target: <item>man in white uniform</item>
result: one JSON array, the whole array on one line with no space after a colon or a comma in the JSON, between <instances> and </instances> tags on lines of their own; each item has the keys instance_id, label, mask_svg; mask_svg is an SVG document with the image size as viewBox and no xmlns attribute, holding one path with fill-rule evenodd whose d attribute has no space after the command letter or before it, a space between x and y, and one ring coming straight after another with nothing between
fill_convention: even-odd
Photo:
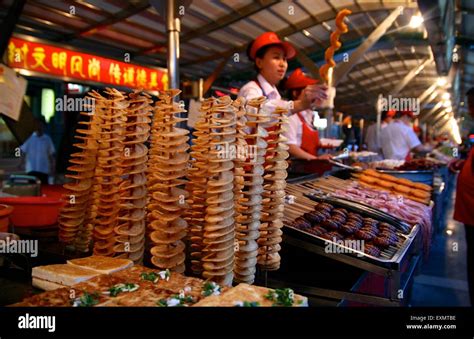
<instances>
[{"instance_id":1,"label":"man in white uniform","mask_svg":"<svg viewBox=\"0 0 474 339\"><path fill-rule=\"evenodd\" d=\"M36 176L37 178L41 180L42 184L48 184L48 176L54 174L55 166L55 149L52 140L48 135L44 134L44 121L38 121L36 131L26 140L24 144L20 146L21 151L24 155L21 166L22 166L26 157L26 172L30 175Z\"/></svg>"},{"instance_id":2,"label":"man in white uniform","mask_svg":"<svg viewBox=\"0 0 474 339\"><path fill-rule=\"evenodd\" d=\"M386 127L381 132L381 146L385 159L404 160L409 160L411 157L411 152L420 153L427 153L432 150L423 146L414 131L411 125L411 122L414 116L412 111L397 111L394 120Z\"/></svg>"},{"instance_id":3,"label":"man in white uniform","mask_svg":"<svg viewBox=\"0 0 474 339\"><path fill-rule=\"evenodd\" d=\"M367 145L368 151L375 152L380 154L382 153L382 149L379 142L379 138L377 136L377 123L374 123L368 127L366 132L365 141ZM381 131L391 122L394 115L396 111L383 111L381 118Z\"/></svg>"}]
</instances>

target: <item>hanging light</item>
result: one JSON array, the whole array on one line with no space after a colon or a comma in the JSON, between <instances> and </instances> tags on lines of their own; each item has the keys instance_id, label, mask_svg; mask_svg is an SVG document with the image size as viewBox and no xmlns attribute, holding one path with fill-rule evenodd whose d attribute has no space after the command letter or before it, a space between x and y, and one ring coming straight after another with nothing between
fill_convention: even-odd
<instances>
[{"instance_id":1,"label":"hanging light","mask_svg":"<svg viewBox=\"0 0 474 339\"><path fill-rule=\"evenodd\" d=\"M450 94L449 92L445 92L444 94L443 92L442 99L445 100L449 100L450 98Z\"/></svg>"},{"instance_id":2,"label":"hanging light","mask_svg":"<svg viewBox=\"0 0 474 339\"><path fill-rule=\"evenodd\" d=\"M446 112L449 113L453 112L452 111L452 106L450 106L446 108Z\"/></svg>"},{"instance_id":3,"label":"hanging light","mask_svg":"<svg viewBox=\"0 0 474 339\"><path fill-rule=\"evenodd\" d=\"M419 28L422 24L424 20L422 16L418 14L412 16L409 24L411 28L415 28L413 29Z\"/></svg>"},{"instance_id":4,"label":"hanging light","mask_svg":"<svg viewBox=\"0 0 474 339\"><path fill-rule=\"evenodd\" d=\"M462 139L461 137L458 123L454 117L451 117L450 120L451 133L455 142L458 144L460 144L462 143Z\"/></svg>"}]
</instances>

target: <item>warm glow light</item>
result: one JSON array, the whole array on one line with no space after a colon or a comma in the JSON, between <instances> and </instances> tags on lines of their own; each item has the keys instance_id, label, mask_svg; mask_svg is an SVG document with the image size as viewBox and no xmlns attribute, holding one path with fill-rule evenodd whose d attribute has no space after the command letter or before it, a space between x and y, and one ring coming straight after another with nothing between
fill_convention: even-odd
<instances>
[{"instance_id":1,"label":"warm glow light","mask_svg":"<svg viewBox=\"0 0 474 339\"><path fill-rule=\"evenodd\" d=\"M327 119L325 118L321 118L314 122L314 126L319 129L323 129L327 128Z\"/></svg>"},{"instance_id":2,"label":"warm glow light","mask_svg":"<svg viewBox=\"0 0 474 339\"><path fill-rule=\"evenodd\" d=\"M449 113L453 112L452 111L452 106L450 106L446 108L446 112Z\"/></svg>"},{"instance_id":3,"label":"warm glow light","mask_svg":"<svg viewBox=\"0 0 474 339\"><path fill-rule=\"evenodd\" d=\"M449 92L445 92L444 94L443 92L442 98L443 100L447 100L450 99L450 94Z\"/></svg>"},{"instance_id":4,"label":"warm glow light","mask_svg":"<svg viewBox=\"0 0 474 339\"><path fill-rule=\"evenodd\" d=\"M411 17L410 24L409 24L411 28L417 28L421 26L424 20L422 16L420 15L415 15Z\"/></svg>"},{"instance_id":5,"label":"warm glow light","mask_svg":"<svg viewBox=\"0 0 474 339\"><path fill-rule=\"evenodd\" d=\"M302 30L302 31L305 36L309 37L311 34L310 32L305 29Z\"/></svg>"},{"instance_id":6,"label":"warm glow light","mask_svg":"<svg viewBox=\"0 0 474 339\"><path fill-rule=\"evenodd\" d=\"M459 126L455 118L453 117L451 117L450 122L451 133L455 142L458 144L460 144L462 143L462 139L460 133Z\"/></svg>"},{"instance_id":7,"label":"warm glow light","mask_svg":"<svg viewBox=\"0 0 474 339\"><path fill-rule=\"evenodd\" d=\"M439 77L437 81L437 85L441 87L445 86L447 82L447 80L443 77Z\"/></svg>"},{"instance_id":8,"label":"warm glow light","mask_svg":"<svg viewBox=\"0 0 474 339\"><path fill-rule=\"evenodd\" d=\"M445 100L443 103L443 107L447 107L445 108L452 106L452 104L450 100Z\"/></svg>"},{"instance_id":9,"label":"warm glow light","mask_svg":"<svg viewBox=\"0 0 474 339\"><path fill-rule=\"evenodd\" d=\"M450 229L446 230L446 232L448 235L452 235L453 233L454 232Z\"/></svg>"}]
</instances>

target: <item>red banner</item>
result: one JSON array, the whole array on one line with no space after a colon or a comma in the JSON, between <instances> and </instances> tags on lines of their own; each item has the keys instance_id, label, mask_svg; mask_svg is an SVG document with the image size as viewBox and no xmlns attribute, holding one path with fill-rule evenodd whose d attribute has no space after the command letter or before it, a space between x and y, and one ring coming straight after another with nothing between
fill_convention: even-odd
<instances>
[{"instance_id":1,"label":"red banner","mask_svg":"<svg viewBox=\"0 0 474 339\"><path fill-rule=\"evenodd\" d=\"M11 38L8 47L8 65L13 68L17 68L56 76L59 78L72 78L86 82L91 81L101 83L133 88L139 88L147 90L159 90L168 88L168 78L166 70L149 68L131 64L63 48L41 43L33 42L18 38Z\"/></svg>"}]
</instances>

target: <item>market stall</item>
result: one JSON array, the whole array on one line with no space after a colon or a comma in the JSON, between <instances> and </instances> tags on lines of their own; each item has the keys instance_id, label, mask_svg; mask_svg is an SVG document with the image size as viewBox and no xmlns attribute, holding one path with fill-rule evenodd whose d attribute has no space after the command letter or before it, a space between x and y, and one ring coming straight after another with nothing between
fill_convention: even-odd
<instances>
[{"instance_id":1,"label":"market stall","mask_svg":"<svg viewBox=\"0 0 474 339\"><path fill-rule=\"evenodd\" d=\"M7 279L21 270L19 281L6 304L16 306L243 306L408 306L417 271L428 261L433 240L446 229L446 202L451 199L455 175L448 171L448 164L458 156L452 153L459 142L459 127L451 105L433 103L446 95L449 85L438 83L439 72L419 25L411 35L395 32L403 47L391 41L390 26L411 27L408 20L419 17L416 2L388 1L377 5L369 1L357 1L344 8L326 1L320 10L301 1L289 4L275 2L247 4L235 11L229 4L185 5L181 15L174 0L155 8L146 2L124 6L115 0L107 4L116 16L66 35L65 41L78 41L82 49L105 40L98 55L59 45L61 30L48 32L54 43L25 36L25 25L10 39L6 61L9 67L28 79L44 78L98 86L84 95L90 104L84 109L70 135L75 150L68 159L64 185L56 190L25 177L25 189L53 197L23 198L7 196L19 192L13 176L0 203L12 206L2 208L2 221L9 217L9 232L27 241L40 240L39 257L7 257ZM310 131L329 147L317 149L310 160L290 156L288 140L284 135L296 101L270 98L259 80L253 81L263 95L236 98L234 89L243 86L252 64L241 53L251 41L271 31L267 46L293 43L298 65L307 70L327 93L325 100L312 99L304 108L318 113L309 124ZM384 100L383 95L411 96L418 112L416 126L422 123L425 133L432 114L439 132L431 136L447 135L452 142L426 153L413 151L426 141L408 149L405 160L384 158L383 142L376 152L367 150L362 138L369 120L375 125L378 139L382 133L381 113ZM34 10L50 8L43 1L30 1L26 6L26 19L34 17ZM93 4L73 2L83 10L102 16L106 11ZM135 63L102 57L108 53L119 59L126 44ZM199 87L198 95L179 82L180 74ZM223 9L232 10L221 19L201 26L192 20L218 19ZM34 228L36 223L52 233L21 232L21 228ZM293 4L304 18L298 23L288 11ZM193 126L187 126L189 99L193 100ZM239 22L247 19L264 33L258 34ZM215 81L229 92L231 96L211 89ZM78 27L86 23L85 16L72 15ZM265 14L282 25L268 27L257 22L273 22ZM52 16L66 12L55 7ZM412 110L396 107L397 114ZM149 36L160 36L159 44Z\"/></svg>"}]
</instances>

